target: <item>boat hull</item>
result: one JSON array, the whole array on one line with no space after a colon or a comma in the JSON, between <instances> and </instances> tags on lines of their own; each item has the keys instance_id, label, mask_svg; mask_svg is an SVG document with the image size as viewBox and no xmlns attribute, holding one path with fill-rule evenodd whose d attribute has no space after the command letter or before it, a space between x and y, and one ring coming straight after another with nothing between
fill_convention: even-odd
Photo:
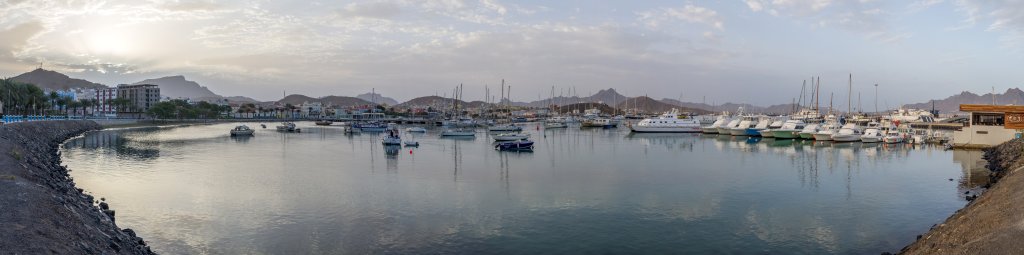
<instances>
[{"instance_id":1,"label":"boat hull","mask_svg":"<svg viewBox=\"0 0 1024 255\"><path fill-rule=\"evenodd\" d=\"M716 127L706 127L702 128L702 133L709 134L717 134L718 132L718 128Z\"/></svg>"},{"instance_id":2,"label":"boat hull","mask_svg":"<svg viewBox=\"0 0 1024 255\"><path fill-rule=\"evenodd\" d=\"M830 133L817 133L813 135L814 139L818 141L832 141L832 134Z\"/></svg>"},{"instance_id":3,"label":"boat hull","mask_svg":"<svg viewBox=\"0 0 1024 255\"><path fill-rule=\"evenodd\" d=\"M717 132L718 134L722 134L729 135L730 133L730 128L724 127L719 127L717 128Z\"/></svg>"},{"instance_id":4,"label":"boat hull","mask_svg":"<svg viewBox=\"0 0 1024 255\"><path fill-rule=\"evenodd\" d=\"M233 130L229 133L233 136L250 136L254 134L254 130Z\"/></svg>"},{"instance_id":5,"label":"boat hull","mask_svg":"<svg viewBox=\"0 0 1024 255\"><path fill-rule=\"evenodd\" d=\"M903 138L901 137L886 137L883 139L884 143L890 144L901 143L903 142Z\"/></svg>"},{"instance_id":6,"label":"boat hull","mask_svg":"<svg viewBox=\"0 0 1024 255\"><path fill-rule=\"evenodd\" d=\"M749 136L761 136L761 135L760 131L764 129L748 128L744 130L744 134L742 135Z\"/></svg>"},{"instance_id":7,"label":"boat hull","mask_svg":"<svg viewBox=\"0 0 1024 255\"><path fill-rule=\"evenodd\" d=\"M733 129L729 130L729 134L733 136L742 136L746 135L746 129L742 128L735 128L737 129Z\"/></svg>"},{"instance_id":8,"label":"boat hull","mask_svg":"<svg viewBox=\"0 0 1024 255\"><path fill-rule=\"evenodd\" d=\"M775 139L792 139L801 138L800 133L801 135L800 131L794 130L777 130L772 132Z\"/></svg>"},{"instance_id":9,"label":"boat hull","mask_svg":"<svg viewBox=\"0 0 1024 255\"><path fill-rule=\"evenodd\" d=\"M635 126L630 127L632 132L641 133L698 133L702 132L702 129L698 127L651 127Z\"/></svg>"},{"instance_id":10,"label":"boat hull","mask_svg":"<svg viewBox=\"0 0 1024 255\"><path fill-rule=\"evenodd\" d=\"M762 130L759 132L761 137L768 138L773 138L776 136L774 135L775 131L773 130Z\"/></svg>"},{"instance_id":11,"label":"boat hull","mask_svg":"<svg viewBox=\"0 0 1024 255\"><path fill-rule=\"evenodd\" d=\"M861 142L866 143L877 143L882 142L882 137L874 136L862 136L861 138Z\"/></svg>"},{"instance_id":12,"label":"boat hull","mask_svg":"<svg viewBox=\"0 0 1024 255\"><path fill-rule=\"evenodd\" d=\"M799 137L803 139L805 139L814 140L815 139L814 134L815 133L809 133L801 132L800 134L799 132Z\"/></svg>"},{"instance_id":13,"label":"boat hull","mask_svg":"<svg viewBox=\"0 0 1024 255\"><path fill-rule=\"evenodd\" d=\"M832 136L832 140L836 142L855 142L860 141L861 137L861 135L843 135L837 134Z\"/></svg>"}]
</instances>

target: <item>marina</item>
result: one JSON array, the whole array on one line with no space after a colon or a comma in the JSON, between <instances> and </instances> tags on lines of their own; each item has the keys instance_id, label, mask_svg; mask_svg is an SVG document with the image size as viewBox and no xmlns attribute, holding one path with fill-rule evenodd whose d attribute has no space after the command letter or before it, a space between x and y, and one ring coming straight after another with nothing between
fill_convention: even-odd
<instances>
[{"instance_id":1,"label":"marina","mask_svg":"<svg viewBox=\"0 0 1024 255\"><path fill-rule=\"evenodd\" d=\"M563 252L664 253L872 253L896 251L967 203L962 194L984 185L985 168L963 168L980 160L980 154L929 145L835 142L692 133L636 133L626 129L543 128L542 123L521 123L532 143L506 144L488 139L444 138L445 127L431 128L416 137L419 147L381 145L382 133L345 133L345 125L319 126L312 122L295 122L302 133L275 132L271 129L258 129L253 136L232 138L225 132L236 124L105 130L72 139L62 149L63 163L68 164L77 183L118 208L118 225L135 229L159 253L444 253L449 250L513 253ZM629 244L650 242L640 248ZM400 133L405 142L411 132Z\"/></svg>"}]
</instances>

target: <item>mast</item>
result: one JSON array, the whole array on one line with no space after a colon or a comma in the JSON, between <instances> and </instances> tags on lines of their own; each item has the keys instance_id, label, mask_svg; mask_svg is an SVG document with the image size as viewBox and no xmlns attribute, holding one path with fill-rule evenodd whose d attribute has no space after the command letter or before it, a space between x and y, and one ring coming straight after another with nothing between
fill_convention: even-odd
<instances>
[{"instance_id":1,"label":"mast","mask_svg":"<svg viewBox=\"0 0 1024 255\"><path fill-rule=\"evenodd\" d=\"M849 76L848 95L848 110L847 114L852 114L852 74L851 72Z\"/></svg>"}]
</instances>

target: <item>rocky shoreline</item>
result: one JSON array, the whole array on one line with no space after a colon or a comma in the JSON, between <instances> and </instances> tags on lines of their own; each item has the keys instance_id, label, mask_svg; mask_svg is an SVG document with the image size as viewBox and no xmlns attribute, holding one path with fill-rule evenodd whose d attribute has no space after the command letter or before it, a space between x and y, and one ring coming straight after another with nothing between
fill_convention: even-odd
<instances>
[{"instance_id":1,"label":"rocky shoreline","mask_svg":"<svg viewBox=\"0 0 1024 255\"><path fill-rule=\"evenodd\" d=\"M1024 166L1024 139L1014 139L985 151L984 157L988 162L988 168L994 172L989 176L991 185L981 196L968 195L969 204L952 215L944 222L933 227L928 233L918 236L918 240L901 251L902 254L1014 254L1024 252L1024 242L1018 241L1024 237L1024 173L1020 173Z\"/></svg>"},{"instance_id":2,"label":"rocky shoreline","mask_svg":"<svg viewBox=\"0 0 1024 255\"><path fill-rule=\"evenodd\" d=\"M101 129L100 125L92 121L41 121L0 125L0 195L0 225L5 231L0 232L0 252L14 254L154 254L142 238L137 236L131 229L119 229L115 223L115 212L104 202L96 199L77 188L66 167L62 166L58 148L66 140L88 131Z\"/></svg>"}]
</instances>

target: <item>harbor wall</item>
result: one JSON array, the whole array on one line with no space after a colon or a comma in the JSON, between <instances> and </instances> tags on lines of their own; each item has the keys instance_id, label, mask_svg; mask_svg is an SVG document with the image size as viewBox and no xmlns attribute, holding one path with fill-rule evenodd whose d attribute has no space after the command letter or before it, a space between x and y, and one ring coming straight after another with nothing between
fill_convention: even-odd
<instances>
[{"instance_id":1,"label":"harbor wall","mask_svg":"<svg viewBox=\"0 0 1024 255\"><path fill-rule=\"evenodd\" d=\"M984 157L988 162L988 168L994 172L989 177L992 183L989 189L979 196L975 194L965 194L971 202L941 223L932 228L929 232L919 236L917 241L902 250L902 254L1017 254L1024 253L1024 242L1019 242L1024 236L1024 156L1024 139L1014 139L984 151Z\"/></svg>"},{"instance_id":2,"label":"harbor wall","mask_svg":"<svg viewBox=\"0 0 1024 255\"><path fill-rule=\"evenodd\" d=\"M0 195L0 248L0 252L8 254L152 254L142 238L136 236L131 229L119 229L115 223L116 212L103 201L99 201L76 187L66 168L60 164L59 146L66 140L88 131L101 129L101 125L89 120L65 120L26 122L0 125Z\"/></svg>"}]
</instances>

